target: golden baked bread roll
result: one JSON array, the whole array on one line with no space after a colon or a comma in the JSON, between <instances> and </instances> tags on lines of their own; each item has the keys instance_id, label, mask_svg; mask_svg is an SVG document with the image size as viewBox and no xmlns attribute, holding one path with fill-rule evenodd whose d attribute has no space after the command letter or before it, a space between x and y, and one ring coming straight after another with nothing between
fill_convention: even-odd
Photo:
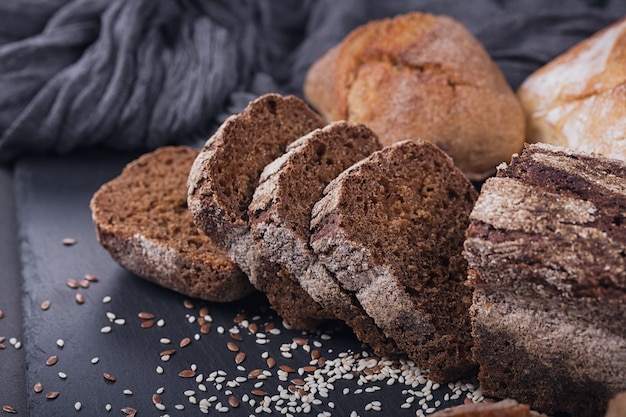
<instances>
[{"instance_id":1,"label":"golden baked bread roll","mask_svg":"<svg viewBox=\"0 0 626 417\"><path fill-rule=\"evenodd\" d=\"M532 142L545 142L581 151L597 153L615 159L626 160L626 17L581 42L530 75L519 88L518 94L527 115L528 126L527 141Z\"/></svg>"},{"instance_id":2,"label":"golden baked bread roll","mask_svg":"<svg viewBox=\"0 0 626 417\"><path fill-rule=\"evenodd\" d=\"M354 30L344 40L321 57L309 70L304 85L305 98L329 121L342 120L365 124L375 132L384 146L401 140L420 139L434 143L449 154L457 165L470 179L479 180L494 172L499 163L510 159L511 155L521 150L525 134L524 115L520 104L500 70L477 39L462 25L449 17L418 13L410 13L393 18L371 22Z\"/></svg>"}]
</instances>

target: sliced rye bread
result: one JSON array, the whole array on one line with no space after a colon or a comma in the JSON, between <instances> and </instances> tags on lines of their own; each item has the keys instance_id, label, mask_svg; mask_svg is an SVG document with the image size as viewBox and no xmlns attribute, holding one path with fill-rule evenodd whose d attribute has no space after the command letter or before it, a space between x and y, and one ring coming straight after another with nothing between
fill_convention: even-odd
<instances>
[{"instance_id":1,"label":"sliced rye bread","mask_svg":"<svg viewBox=\"0 0 626 417\"><path fill-rule=\"evenodd\" d=\"M238 299L252 292L253 288L245 276L224 250L215 245L209 238L197 229L191 215L187 209L185 186L189 170L198 152L188 147L162 147L140 157L126 166L118 177L101 186L91 199L90 206L99 242L107 249L116 262L137 275L164 287L186 295L211 301L226 302Z\"/></svg>"},{"instance_id":2,"label":"sliced rye bread","mask_svg":"<svg viewBox=\"0 0 626 417\"><path fill-rule=\"evenodd\" d=\"M289 143L312 131L325 125L325 121L297 97L267 94L251 102L242 113L229 117L212 137L208 140L191 168L188 183L188 196L189 208L198 226L224 248L246 274L253 285L266 294L271 305L286 322L297 328L312 328L324 318L335 318L327 312L302 289L295 278L281 267L264 256L250 232L248 208L264 167L284 153Z\"/></svg>"},{"instance_id":3,"label":"sliced rye bread","mask_svg":"<svg viewBox=\"0 0 626 417\"><path fill-rule=\"evenodd\" d=\"M478 376L483 393L490 396L515 398L551 415L563 413L579 417L603 416L610 397L626 389L626 162L546 144L532 144L499 168L496 176L487 180L471 215L465 245L465 256L468 262L468 281L474 291L471 315L474 340L474 357L481 367Z\"/></svg>"},{"instance_id":4,"label":"sliced rye bread","mask_svg":"<svg viewBox=\"0 0 626 417\"><path fill-rule=\"evenodd\" d=\"M376 151L381 147L375 134L365 126L341 121L333 123L321 129L316 130L290 144L285 153L264 169L249 209L249 216L252 234L259 242L261 248L269 259L282 265L300 284L314 300L352 327L359 340L369 344L379 356L400 353L395 343L384 335L369 316L365 313L353 294L344 291L338 281L323 267L311 269L316 257L309 245L311 209L321 197L325 186L345 169Z\"/></svg>"},{"instance_id":5,"label":"sliced rye bread","mask_svg":"<svg viewBox=\"0 0 626 417\"><path fill-rule=\"evenodd\" d=\"M347 290L353 291L365 310L382 330L421 367L430 370L430 379L439 382L446 382L460 377L475 369L471 351L472 341L469 314L471 291L465 284L467 264L462 255L464 234L477 193L463 173L454 166L451 158L433 144L417 140L400 142L387 147L347 169L328 185L321 200L314 206L311 223L312 233L310 243L322 264L334 274Z\"/></svg>"}]
</instances>

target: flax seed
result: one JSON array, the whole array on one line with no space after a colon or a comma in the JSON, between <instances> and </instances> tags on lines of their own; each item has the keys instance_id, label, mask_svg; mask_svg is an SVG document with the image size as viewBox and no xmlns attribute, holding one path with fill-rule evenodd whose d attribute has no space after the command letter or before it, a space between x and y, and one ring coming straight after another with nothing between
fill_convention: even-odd
<instances>
[{"instance_id":1,"label":"flax seed","mask_svg":"<svg viewBox=\"0 0 626 417\"><path fill-rule=\"evenodd\" d=\"M267 396L268 393L265 391L258 389L253 389L250 393L256 396L260 396L262 397Z\"/></svg>"},{"instance_id":2,"label":"flax seed","mask_svg":"<svg viewBox=\"0 0 626 417\"><path fill-rule=\"evenodd\" d=\"M174 349L166 349L168 350L161 351L159 355L162 357L165 356L170 356L176 352L176 350Z\"/></svg>"},{"instance_id":3,"label":"flax seed","mask_svg":"<svg viewBox=\"0 0 626 417\"><path fill-rule=\"evenodd\" d=\"M299 346L303 346L307 344L309 342L306 339L302 338L294 338L292 339L294 343Z\"/></svg>"},{"instance_id":4,"label":"flax seed","mask_svg":"<svg viewBox=\"0 0 626 417\"><path fill-rule=\"evenodd\" d=\"M104 379L110 382L115 382L116 380L115 376L114 376L111 374L104 372L103 375Z\"/></svg>"},{"instance_id":5,"label":"flax seed","mask_svg":"<svg viewBox=\"0 0 626 417\"><path fill-rule=\"evenodd\" d=\"M228 403L231 407L235 408L239 407L240 404L238 399L236 397L232 396L228 398Z\"/></svg>"},{"instance_id":6,"label":"flax seed","mask_svg":"<svg viewBox=\"0 0 626 417\"><path fill-rule=\"evenodd\" d=\"M99 282L99 278L95 275L91 274L85 274L84 277L87 281L92 282L92 283Z\"/></svg>"},{"instance_id":7,"label":"flax seed","mask_svg":"<svg viewBox=\"0 0 626 417\"><path fill-rule=\"evenodd\" d=\"M124 407L120 410L129 417L132 417L136 415L137 414L137 410L135 408L131 407Z\"/></svg>"},{"instance_id":8,"label":"flax seed","mask_svg":"<svg viewBox=\"0 0 626 417\"><path fill-rule=\"evenodd\" d=\"M235 362L236 364L240 364L245 360L246 356L247 355L243 352L239 352L235 357Z\"/></svg>"},{"instance_id":9,"label":"flax seed","mask_svg":"<svg viewBox=\"0 0 626 417\"><path fill-rule=\"evenodd\" d=\"M239 333L229 332L230 335L232 339L239 341L243 341L243 337Z\"/></svg>"},{"instance_id":10,"label":"flax seed","mask_svg":"<svg viewBox=\"0 0 626 417\"><path fill-rule=\"evenodd\" d=\"M49 309L51 304L49 300L44 300L41 304L41 309L45 311Z\"/></svg>"},{"instance_id":11,"label":"flax seed","mask_svg":"<svg viewBox=\"0 0 626 417\"><path fill-rule=\"evenodd\" d=\"M230 351L234 352L238 352L239 350L239 346L232 342L227 342L227 347Z\"/></svg>"},{"instance_id":12,"label":"flax seed","mask_svg":"<svg viewBox=\"0 0 626 417\"><path fill-rule=\"evenodd\" d=\"M141 312L137 314L140 319L152 319L154 318L154 314L147 312Z\"/></svg>"},{"instance_id":13,"label":"flax seed","mask_svg":"<svg viewBox=\"0 0 626 417\"><path fill-rule=\"evenodd\" d=\"M89 288L90 285L90 281L84 279L80 281L79 280L78 284L80 287L85 289Z\"/></svg>"},{"instance_id":14,"label":"flax seed","mask_svg":"<svg viewBox=\"0 0 626 417\"><path fill-rule=\"evenodd\" d=\"M83 295L84 294L78 293L75 295L75 299L78 304L83 304L85 301L85 299Z\"/></svg>"},{"instance_id":15,"label":"flax seed","mask_svg":"<svg viewBox=\"0 0 626 417\"><path fill-rule=\"evenodd\" d=\"M46 393L45 398L46 396L46 399L52 400L56 399L59 395L60 393L55 391L51 391L51 392Z\"/></svg>"},{"instance_id":16,"label":"flax seed","mask_svg":"<svg viewBox=\"0 0 626 417\"><path fill-rule=\"evenodd\" d=\"M79 286L79 284L75 279L69 278L66 280L66 284L69 288L73 289L77 289Z\"/></svg>"},{"instance_id":17,"label":"flax seed","mask_svg":"<svg viewBox=\"0 0 626 417\"><path fill-rule=\"evenodd\" d=\"M41 382L36 382L33 387L33 391L36 393L41 393L43 390L43 386Z\"/></svg>"},{"instance_id":18,"label":"flax seed","mask_svg":"<svg viewBox=\"0 0 626 417\"><path fill-rule=\"evenodd\" d=\"M191 343L191 339L188 337L186 337L182 339L179 345L181 349L185 347Z\"/></svg>"},{"instance_id":19,"label":"flax seed","mask_svg":"<svg viewBox=\"0 0 626 417\"><path fill-rule=\"evenodd\" d=\"M55 355L53 355L46 360L46 364L47 366L51 366L55 365L58 361L58 357Z\"/></svg>"},{"instance_id":20,"label":"flax seed","mask_svg":"<svg viewBox=\"0 0 626 417\"><path fill-rule=\"evenodd\" d=\"M146 320L141 323L141 328L147 329L153 327L154 323L154 320Z\"/></svg>"},{"instance_id":21,"label":"flax seed","mask_svg":"<svg viewBox=\"0 0 626 417\"><path fill-rule=\"evenodd\" d=\"M185 378L190 378L195 376L196 372L190 369L186 369L188 370L179 371L178 376Z\"/></svg>"},{"instance_id":22,"label":"flax seed","mask_svg":"<svg viewBox=\"0 0 626 417\"><path fill-rule=\"evenodd\" d=\"M276 364L276 360L274 358L270 357L268 359L267 357L266 363L269 369L273 368Z\"/></svg>"},{"instance_id":23,"label":"flax seed","mask_svg":"<svg viewBox=\"0 0 626 417\"><path fill-rule=\"evenodd\" d=\"M162 400L160 396L157 394L153 394L152 396L152 400L154 404L162 404Z\"/></svg>"},{"instance_id":24,"label":"flax seed","mask_svg":"<svg viewBox=\"0 0 626 417\"><path fill-rule=\"evenodd\" d=\"M187 309L193 309L194 307L194 305L192 301L187 299L186 298L183 302L184 307Z\"/></svg>"},{"instance_id":25,"label":"flax seed","mask_svg":"<svg viewBox=\"0 0 626 417\"><path fill-rule=\"evenodd\" d=\"M295 372L295 369L289 366L285 365L280 365L279 368L285 372Z\"/></svg>"},{"instance_id":26,"label":"flax seed","mask_svg":"<svg viewBox=\"0 0 626 417\"><path fill-rule=\"evenodd\" d=\"M203 324L200 329L200 332L204 334L208 334L209 333L211 329L211 325L207 323L208 324Z\"/></svg>"},{"instance_id":27,"label":"flax seed","mask_svg":"<svg viewBox=\"0 0 626 417\"><path fill-rule=\"evenodd\" d=\"M14 414L18 413L17 412L15 408L9 405L4 405L2 408L4 412Z\"/></svg>"},{"instance_id":28,"label":"flax seed","mask_svg":"<svg viewBox=\"0 0 626 417\"><path fill-rule=\"evenodd\" d=\"M258 325L254 323L252 323L248 326L248 330L253 334L256 334L258 331Z\"/></svg>"}]
</instances>

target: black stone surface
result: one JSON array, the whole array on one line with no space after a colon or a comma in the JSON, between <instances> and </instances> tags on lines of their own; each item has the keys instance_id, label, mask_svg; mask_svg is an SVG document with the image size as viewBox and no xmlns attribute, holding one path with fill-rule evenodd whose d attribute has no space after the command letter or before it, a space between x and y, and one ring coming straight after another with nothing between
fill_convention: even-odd
<instances>
[{"instance_id":1,"label":"black stone surface","mask_svg":"<svg viewBox=\"0 0 626 417\"><path fill-rule=\"evenodd\" d=\"M301 337L329 361L338 358L341 352L372 354L355 339L350 330L333 323L326 327L305 332L286 329L268 306L264 295L256 293L238 302L223 304L192 300L143 280L119 267L97 242L88 203L97 188L120 172L123 166L138 155L95 151L87 151L61 157L32 157L19 161L15 168L16 202L22 263L23 345L20 351L0 350L0 360L20 352L25 355L25 373L16 375L15 403L20 415L42 416L95 415L123 415L123 407L133 407L141 415L195 416L204 415L185 391L194 390L197 404L204 398L216 397L210 412L215 415L217 402L227 405L228 397L239 398L239 408L229 407L228 415L265 415L258 407L263 398L251 394L254 388L266 391L269 397L279 394L278 384L285 388L294 383L277 379L279 366L286 365L296 369L310 365L311 355L305 348L293 344L293 339ZM411 395L406 390L412 388L399 381L387 386L388 378L358 386L357 374L353 380L342 379L334 382L327 398L317 395L321 403L313 406L309 415L325 412L348 417L354 410L361 416L381 414L364 408L372 401L381 401L384 412L412 417L420 406L417 399L408 409L399 407ZM242 380L229 388L228 383L258 368L270 371L272 376L265 380ZM212 320L209 334L201 333L198 318L202 307L207 307ZM86 288L71 289L66 283L68 278L81 282L86 273L99 277ZM143 328L139 312L150 312L165 325ZM236 353L228 349L227 342L234 342L246 356L239 366L235 362ZM426 402L431 406L451 390L445 385L433 392L434 398ZM158 410L151 399L161 386L164 410ZM224 371L222 386L206 377L217 371ZM244 317L259 328L260 337L238 320ZM294 346L292 359L281 355L281 346ZM180 371L193 368L197 367L193 379L179 376ZM162 361L160 354L167 349L176 349L169 361ZM0 378L0 398L4 399L7 377ZM288 379L305 378L309 372L291 372ZM276 358L276 368L268 368L265 355ZM275 335L264 328L271 322L281 333ZM228 331L237 328L242 340L235 340ZM275 398L270 407L273 415L280 415ZM465 393L457 401L443 402L442 407L462 403ZM29 413L18 400L27 394ZM32 388L37 381L43 385L43 391L37 394ZM63 245L63 238L76 238L75 245ZM54 355L59 361L50 367L45 362ZM187 336L192 342L181 349L179 344ZM59 392L57 399L46 399L48 392ZM245 395L256 400L254 406L244 401ZM114 375L115 382L106 381L104 373ZM40 304L50 301L50 309L43 311ZM80 292L85 298L81 305L75 298ZM118 324L107 313L126 321ZM106 325L111 327L111 333L100 332ZM161 338L171 339L170 345L162 343ZM57 345L58 338L64 340L63 348ZM268 344L256 342L264 336ZM164 369L162 374L156 372L158 365ZM79 412L74 408L77 402L82 406ZM9 282L3 274L1 283ZM102 302L107 295L112 301ZM201 382L207 389L201 392Z\"/></svg>"}]
</instances>

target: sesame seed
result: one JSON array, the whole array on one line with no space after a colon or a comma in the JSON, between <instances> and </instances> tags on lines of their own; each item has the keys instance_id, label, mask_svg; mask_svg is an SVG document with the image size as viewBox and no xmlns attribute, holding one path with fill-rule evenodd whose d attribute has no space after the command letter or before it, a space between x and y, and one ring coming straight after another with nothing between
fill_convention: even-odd
<instances>
[{"instance_id":1,"label":"sesame seed","mask_svg":"<svg viewBox=\"0 0 626 417\"><path fill-rule=\"evenodd\" d=\"M76 402L74 405L75 410L78 411L82 408L82 406L81 402Z\"/></svg>"},{"instance_id":2,"label":"sesame seed","mask_svg":"<svg viewBox=\"0 0 626 417\"><path fill-rule=\"evenodd\" d=\"M60 348L64 347L64 341L63 339L59 339L56 341L56 345Z\"/></svg>"},{"instance_id":3,"label":"sesame seed","mask_svg":"<svg viewBox=\"0 0 626 417\"><path fill-rule=\"evenodd\" d=\"M97 364L99 362L99 358L97 357L93 357L95 358L92 358L90 362L92 363L90 364Z\"/></svg>"},{"instance_id":4,"label":"sesame seed","mask_svg":"<svg viewBox=\"0 0 626 417\"><path fill-rule=\"evenodd\" d=\"M162 367L161 366L157 366L156 368L156 372L159 374L163 374L164 371Z\"/></svg>"},{"instance_id":5,"label":"sesame seed","mask_svg":"<svg viewBox=\"0 0 626 417\"><path fill-rule=\"evenodd\" d=\"M157 324L157 327L162 327L166 324L165 323L164 319L159 319L156 324Z\"/></svg>"},{"instance_id":6,"label":"sesame seed","mask_svg":"<svg viewBox=\"0 0 626 417\"><path fill-rule=\"evenodd\" d=\"M112 298L111 297L107 295L108 296L104 296L102 300L102 303L106 304L111 302Z\"/></svg>"},{"instance_id":7,"label":"sesame seed","mask_svg":"<svg viewBox=\"0 0 626 417\"><path fill-rule=\"evenodd\" d=\"M64 379L68 378L67 377L67 374L63 372L58 372L58 374L59 378Z\"/></svg>"},{"instance_id":8,"label":"sesame seed","mask_svg":"<svg viewBox=\"0 0 626 417\"><path fill-rule=\"evenodd\" d=\"M129 389L124 389L123 392L124 395L131 395L134 393Z\"/></svg>"},{"instance_id":9,"label":"sesame seed","mask_svg":"<svg viewBox=\"0 0 626 417\"><path fill-rule=\"evenodd\" d=\"M112 330L111 326L105 326L100 329L100 331L101 333L106 334L110 333Z\"/></svg>"},{"instance_id":10,"label":"sesame seed","mask_svg":"<svg viewBox=\"0 0 626 417\"><path fill-rule=\"evenodd\" d=\"M71 246L76 244L77 242L78 241L74 238L68 237L62 239L62 244L65 246Z\"/></svg>"}]
</instances>

